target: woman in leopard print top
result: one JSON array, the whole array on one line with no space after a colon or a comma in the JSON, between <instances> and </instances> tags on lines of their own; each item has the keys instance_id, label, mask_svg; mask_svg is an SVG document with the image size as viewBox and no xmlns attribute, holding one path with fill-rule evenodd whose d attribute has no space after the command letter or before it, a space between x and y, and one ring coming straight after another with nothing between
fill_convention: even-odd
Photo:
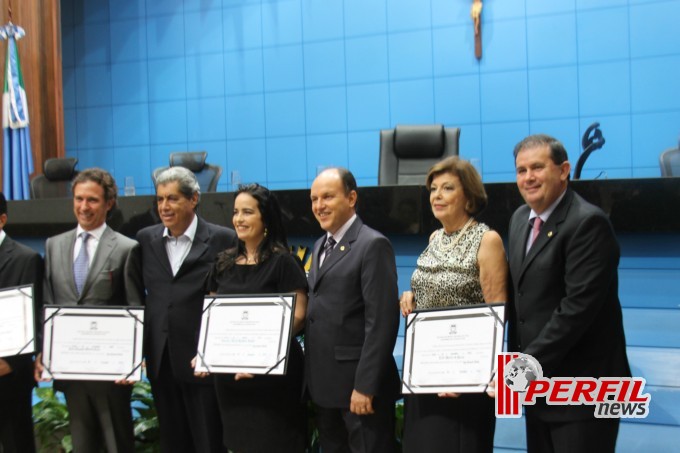
<instances>
[{"instance_id":1,"label":"woman in leopard print top","mask_svg":"<svg viewBox=\"0 0 680 453\"><path fill-rule=\"evenodd\" d=\"M430 192L430 202L434 216L441 222L442 227L431 235L429 245L418 259L411 281L412 290L404 293L400 301L402 314L406 316L415 309L449 307L484 303L505 302L507 295L507 263L502 241L498 233L473 218L487 205L487 197L479 175L470 163L455 157L450 157L434 165L427 174L426 185ZM494 401L485 394L420 394L405 396L405 413L403 451L407 453L419 451L435 452L492 452L495 424Z\"/></svg>"}]
</instances>

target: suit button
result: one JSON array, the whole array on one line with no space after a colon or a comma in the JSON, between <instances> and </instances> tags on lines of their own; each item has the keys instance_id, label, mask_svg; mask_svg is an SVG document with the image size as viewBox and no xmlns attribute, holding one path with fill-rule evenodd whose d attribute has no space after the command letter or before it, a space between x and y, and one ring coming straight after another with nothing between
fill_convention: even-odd
<instances>
[{"instance_id":1,"label":"suit button","mask_svg":"<svg viewBox=\"0 0 680 453\"><path fill-rule=\"evenodd\" d=\"M520 296L523 296L523 292L518 292L519 297Z\"/></svg>"},{"instance_id":2,"label":"suit button","mask_svg":"<svg viewBox=\"0 0 680 453\"><path fill-rule=\"evenodd\" d=\"M308 318L308 320L310 323L314 323L315 322L314 318Z\"/></svg>"},{"instance_id":3,"label":"suit button","mask_svg":"<svg viewBox=\"0 0 680 453\"><path fill-rule=\"evenodd\" d=\"M524 319L520 319L519 322L519 323L523 325L525 322L525 320Z\"/></svg>"}]
</instances>

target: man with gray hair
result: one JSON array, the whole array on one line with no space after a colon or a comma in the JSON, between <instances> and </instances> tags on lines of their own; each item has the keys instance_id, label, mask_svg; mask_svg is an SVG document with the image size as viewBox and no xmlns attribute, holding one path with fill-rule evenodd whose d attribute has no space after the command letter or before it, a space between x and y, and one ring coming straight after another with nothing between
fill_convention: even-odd
<instances>
[{"instance_id":1,"label":"man with gray hair","mask_svg":"<svg viewBox=\"0 0 680 453\"><path fill-rule=\"evenodd\" d=\"M218 253L234 245L236 236L233 230L206 222L195 213L200 197L200 190L195 175L188 169L181 167L170 167L156 177L156 196L161 224L142 229L137 235L142 251L143 280L147 292L145 314L145 350L147 371L159 417L161 444L161 452L224 452L220 415L212 380L202 380L194 376L191 361L196 354L205 289L204 284L206 276Z\"/></svg>"}]
</instances>

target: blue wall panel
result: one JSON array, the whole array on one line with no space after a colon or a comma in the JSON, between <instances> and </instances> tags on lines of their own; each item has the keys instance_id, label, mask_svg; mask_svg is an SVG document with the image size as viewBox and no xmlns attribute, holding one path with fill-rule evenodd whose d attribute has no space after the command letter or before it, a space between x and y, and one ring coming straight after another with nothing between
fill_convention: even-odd
<instances>
[{"instance_id":1,"label":"blue wall panel","mask_svg":"<svg viewBox=\"0 0 680 453\"><path fill-rule=\"evenodd\" d=\"M224 57L222 53L216 53L191 56L186 56L186 80L187 98L222 96L225 94Z\"/></svg>"},{"instance_id":2,"label":"blue wall panel","mask_svg":"<svg viewBox=\"0 0 680 453\"><path fill-rule=\"evenodd\" d=\"M383 128L388 128L390 124L390 93L388 84L368 84L360 85L348 86L347 90L348 114L348 130L373 130L377 138L379 135L377 131ZM379 155L376 151L375 156Z\"/></svg>"},{"instance_id":3,"label":"blue wall panel","mask_svg":"<svg viewBox=\"0 0 680 453\"><path fill-rule=\"evenodd\" d=\"M332 133L330 134L324 134L308 135L306 144L307 148L306 171L305 178L310 186L318 173L324 168L332 166L342 166L346 167L349 165L348 142L348 138L346 133ZM305 158L294 162L296 166L305 166ZM355 177L364 176L361 171L356 171Z\"/></svg>"},{"instance_id":4,"label":"blue wall panel","mask_svg":"<svg viewBox=\"0 0 680 453\"><path fill-rule=\"evenodd\" d=\"M262 92L264 87L263 56L262 48L233 52L225 52L224 57L225 90L226 94L241 94L257 92Z\"/></svg>"},{"instance_id":5,"label":"blue wall panel","mask_svg":"<svg viewBox=\"0 0 680 453\"><path fill-rule=\"evenodd\" d=\"M150 126L150 135L151 143L156 144L186 142L188 137L187 101L183 101L158 102L149 104ZM168 155L172 151L168 148Z\"/></svg>"},{"instance_id":6,"label":"blue wall panel","mask_svg":"<svg viewBox=\"0 0 680 453\"><path fill-rule=\"evenodd\" d=\"M302 1L302 30L305 41L324 40L342 38L344 34L343 7L343 0L325 0L324 2L306 1Z\"/></svg>"},{"instance_id":7,"label":"blue wall panel","mask_svg":"<svg viewBox=\"0 0 680 453\"><path fill-rule=\"evenodd\" d=\"M591 63L612 60L626 59L630 57L629 26L629 12L626 6L619 8L611 8L580 12L577 17L578 49L578 58L581 63ZM604 22L607 26L603 27Z\"/></svg>"},{"instance_id":8,"label":"blue wall panel","mask_svg":"<svg viewBox=\"0 0 680 453\"><path fill-rule=\"evenodd\" d=\"M304 46L304 74L306 87L322 87L340 85L345 85L345 42L341 40L333 40L335 41L317 42L308 44Z\"/></svg>"},{"instance_id":9,"label":"blue wall panel","mask_svg":"<svg viewBox=\"0 0 680 453\"><path fill-rule=\"evenodd\" d=\"M305 134L305 93L300 90L268 93L265 97L265 106L266 132L269 137L295 135Z\"/></svg>"},{"instance_id":10,"label":"blue wall panel","mask_svg":"<svg viewBox=\"0 0 680 453\"><path fill-rule=\"evenodd\" d=\"M396 82L391 83L390 88L390 124L428 124L434 122L434 112L431 106L433 104L434 94L433 80L430 78L424 79Z\"/></svg>"},{"instance_id":11,"label":"blue wall panel","mask_svg":"<svg viewBox=\"0 0 680 453\"><path fill-rule=\"evenodd\" d=\"M305 91L306 133L313 134L339 132L343 132L347 130L347 102L346 89L343 85L342 87L312 89Z\"/></svg>"},{"instance_id":12,"label":"blue wall panel","mask_svg":"<svg viewBox=\"0 0 680 453\"><path fill-rule=\"evenodd\" d=\"M254 138L265 136L265 107L263 94L250 94L239 96L228 96L226 103L226 109L227 131L228 137L233 139Z\"/></svg>"},{"instance_id":13,"label":"blue wall panel","mask_svg":"<svg viewBox=\"0 0 680 453\"><path fill-rule=\"evenodd\" d=\"M135 61L146 60L147 54L146 23L141 19L135 19L131 20L126 20L118 22L112 22L110 27L111 39L111 60L120 62L125 61Z\"/></svg>"},{"instance_id":14,"label":"blue wall panel","mask_svg":"<svg viewBox=\"0 0 680 453\"><path fill-rule=\"evenodd\" d=\"M113 104L126 103L142 103L147 104L149 92L148 87L148 67L146 61L132 61L113 64L111 67L111 96ZM67 86L65 83L65 91Z\"/></svg>"},{"instance_id":15,"label":"blue wall panel","mask_svg":"<svg viewBox=\"0 0 680 453\"><path fill-rule=\"evenodd\" d=\"M388 79L388 58L387 35L374 35L374 36L351 38L345 39L345 64L346 80L349 85L376 82L382 82Z\"/></svg>"},{"instance_id":16,"label":"blue wall panel","mask_svg":"<svg viewBox=\"0 0 680 453\"><path fill-rule=\"evenodd\" d=\"M266 169L266 140L258 139L250 140L238 140L228 141L227 145L228 155L228 173L223 178L227 177L227 182L234 183L230 178L231 172L238 172L241 183L250 183L262 181L262 177L263 169ZM236 190L233 184L230 190Z\"/></svg>"},{"instance_id":17,"label":"blue wall panel","mask_svg":"<svg viewBox=\"0 0 680 453\"><path fill-rule=\"evenodd\" d=\"M585 177L658 176L658 154L677 143L680 91L674 75L680 70L680 40L674 39L673 26L680 10L680 0L625 1L621 0L574 1L507 0L485 5L482 18L483 58L478 62L473 54L474 36L467 3L438 0L353 0L311 1L174 0L163 2L135 0L89 2L62 0L64 107L76 111L65 122L68 143L70 156L92 146L148 145L148 154L163 144L250 139L264 141L278 136L373 132L402 123L441 123L461 126L463 137L474 137L466 154L479 160L486 182L512 180L512 160L501 160L526 133L551 132L564 141L574 160L580 151L580 135L592 121L600 121L607 143L585 168ZM109 107L120 104L145 104L148 111L149 141L109 139L111 125L126 124L122 110ZM377 179L377 148L362 148L366 160L357 159L359 151L349 149L366 183ZM208 110L192 107L186 101L212 97ZM208 156L209 162L230 161L230 155ZM265 167L253 178L268 184ZM320 88L336 88L336 94L319 92ZM211 116L202 119L192 113L200 110ZM285 154L289 151L281 148L268 151ZM141 122L141 135L145 136L146 122ZM101 136L92 138L91 127ZM297 179L306 186L310 178ZM217 125L224 118L226 130ZM243 106L252 99L254 107Z\"/></svg>"},{"instance_id":18,"label":"blue wall panel","mask_svg":"<svg viewBox=\"0 0 680 453\"><path fill-rule=\"evenodd\" d=\"M530 68L542 67L558 65L572 65L576 63L577 59L576 26L574 13L533 17L527 18L527 60Z\"/></svg>"},{"instance_id":19,"label":"blue wall panel","mask_svg":"<svg viewBox=\"0 0 680 453\"><path fill-rule=\"evenodd\" d=\"M389 58L389 72L391 80L404 80L420 78L428 78L432 77L432 37L431 33L428 29L427 31L420 31L396 33L389 36L388 41L389 46L388 50Z\"/></svg>"},{"instance_id":20,"label":"blue wall panel","mask_svg":"<svg viewBox=\"0 0 680 453\"><path fill-rule=\"evenodd\" d=\"M126 104L112 106L113 112L113 141L115 148L136 145L149 145L149 112L147 104ZM143 151L143 148L138 148L139 151L144 155L139 157L149 157L148 151Z\"/></svg>"},{"instance_id":21,"label":"blue wall panel","mask_svg":"<svg viewBox=\"0 0 680 453\"><path fill-rule=\"evenodd\" d=\"M262 23L263 25L262 6L258 3L244 3L239 1L235 1L233 6L225 4L225 8L222 15L223 19L223 35L224 50L248 49L255 48L261 48L263 41Z\"/></svg>"}]
</instances>

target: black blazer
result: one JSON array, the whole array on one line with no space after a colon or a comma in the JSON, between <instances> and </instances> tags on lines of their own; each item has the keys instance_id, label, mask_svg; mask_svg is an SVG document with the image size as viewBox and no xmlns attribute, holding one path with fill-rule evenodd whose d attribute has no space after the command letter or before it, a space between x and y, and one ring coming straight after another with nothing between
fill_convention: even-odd
<instances>
[{"instance_id":1,"label":"black blazer","mask_svg":"<svg viewBox=\"0 0 680 453\"><path fill-rule=\"evenodd\" d=\"M525 205L516 210L511 219L509 233L509 260L513 291L508 306L509 335L507 349L532 355L540 362L546 377L561 377L584 376L592 377L615 376L630 376L622 319L622 312L618 296L618 267L620 251L611 223L604 212L568 189L564 197L543 226L534 244L525 256L526 241L530 232L529 218L530 208ZM593 406L560 407L537 405L538 413L546 420L561 421L593 417Z\"/></svg>"},{"instance_id":2,"label":"black blazer","mask_svg":"<svg viewBox=\"0 0 680 453\"><path fill-rule=\"evenodd\" d=\"M195 237L188 255L175 276L173 276L163 237L164 226L160 224L145 228L138 232L137 238L142 248L142 264L144 285L146 289L145 324L145 351L148 375L152 378L157 378L164 349L167 345L172 368L176 377L185 381L206 383L208 381L195 378L190 363L197 351L198 340L205 290L206 276L218 253L234 245L236 236L233 230L206 222L199 217Z\"/></svg>"},{"instance_id":3,"label":"black blazer","mask_svg":"<svg viewBox=\"0 0 680 453\"><path fill-rule=\"evenodd\" d=\"M43 261L40 254L6 236L0 247L0 289L29 284L34 284L33 295L37 328L40 324L38 320L41 318L42 298ZM31 354L2 358L13 368L11 373L0 378L0 401L16 392L20 388L33 387L35 383L33 376L33 360ZM40 349L39 338L36 338L36 348Z\"/></svg>"},{"instance_id":4,"label":"black blazer","mask_svg":"<svg viewBox=\"0 0 680 453\"><path fill-rule=\"evenodd\" d=\"M319 270L318 263L319 254L326 237L319 238L314 247L312 265L308 276L309 294L305 339L306 371L306 383L313 401L323 407L332 408L349 408L352 390L384 398L396 399L399 392L399 377L393 354L399 323L398 291L395 258L391 244L383 235L368 227L357 218Z\"/></svg>"}]
</instances>

